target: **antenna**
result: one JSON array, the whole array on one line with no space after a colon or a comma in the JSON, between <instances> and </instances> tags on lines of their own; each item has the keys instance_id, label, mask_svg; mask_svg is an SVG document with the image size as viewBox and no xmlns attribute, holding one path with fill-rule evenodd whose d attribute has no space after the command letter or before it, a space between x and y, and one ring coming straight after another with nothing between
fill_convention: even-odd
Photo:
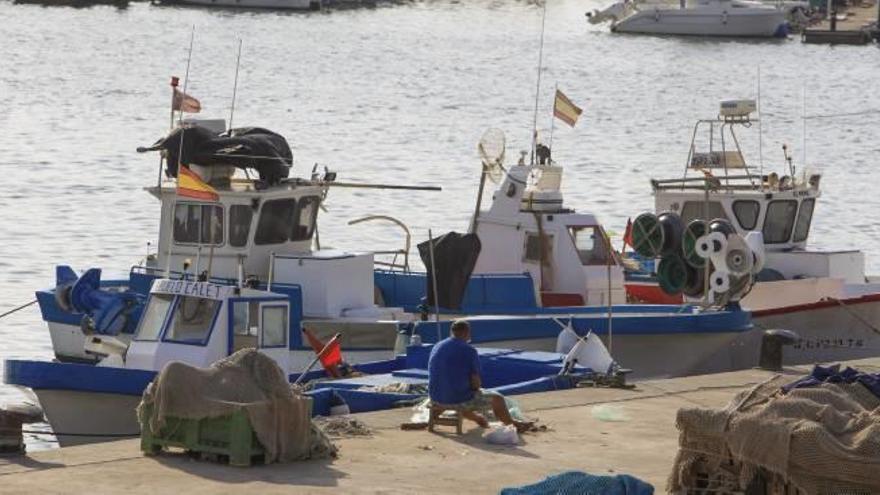
<instances>
[{"instance_id":1,"label":"antenna","mask_svg":"<svg viewBox=\"0 0 880 495\"><path fill-rule=\"evenodd\" d=\"M761 112L761 69L759 64L757 70L757 108L759 139L759 165L760 169L759 172L762 178L763 176L763 143L762 122L763 118Z\"/></svg>"},{"instance_id":2,"label":"antenna","mask_svg":"<svg viewBox=\"0 0 880 495\"><path fill-rule=\"evenodd\" d=\"M802 92L802 111L803 131L802 142L803 149L802 162L804 167L806 167L807 153L807 117L806 98L807 90L806 85L806 81L803 81ZM791 168L791 179L794 180L794 170L795 169Z\"/></svg>"},{"instance_id":3,"label":"antenna","mask_svg":"<svg viewBox=\"0 0 880 495\"><path fill-rule=\"evenodd\" d=\"M533 130L531 142L532 145L530 163L534 166L535 160L535 155L537 140L537 121L538 105L540 93L543 52L546 14L546 0L543 0L542 7L543 5L540 43L538 64L534 112L533 117Z\"/></svg>"},{"instance_id":4,"label":"antenna","mask_svg":"<svg viewBox=\"0 0 880 495\"><path fill-rule=\"evenodd\" d=\"M238 45L238 53L236 63L234 82L231 105L230 111L230 115L228 125L228 129L232 129L233 118L234 114L235 104L237 92L237 85L239 73L241 55L242 45L242 40L240 37Z\"/></svg>"}]
</instances>

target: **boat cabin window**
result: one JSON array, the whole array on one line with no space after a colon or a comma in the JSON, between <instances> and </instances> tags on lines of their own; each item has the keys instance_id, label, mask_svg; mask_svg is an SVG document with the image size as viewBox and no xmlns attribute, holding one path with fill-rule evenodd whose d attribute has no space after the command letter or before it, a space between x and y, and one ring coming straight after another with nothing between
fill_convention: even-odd
<instances>
[{"instance_id":1,"label":"boat cabin window","mask_svg":"<svg viewBox=\"0 0 880 495\"><path fill-rule=\"evenodd\" d=\"M254 242L258 245L283 243L289 241L300 241L310 239L314 232L317 213L320 198L316 196L301 198L298 203L295 199L285 199L266 201L262 207Z\"/></svg>"},{"instance_id":2,"label":"boat cabin window","mask_svg":"<svg viewBox=\"0 0 880 495\"><path fill-rule=\"evenodd\" d=\"M765 244L782 243L788 242L791 237L795 216L797 209L797 201L793 200L778 200L769 202L762 232Z\"/></svg>"},{"instance_id":3,"label":"boat cabin window","mask_svg":"<svg viewBox=\"0 0 880 495\"><path fill-rule=\"evenodd\" d=\"M615 263L609 258L608 241L601 229L596 226L589 226L587 227L571 227L570 232L582 265L599 265L603 266Z\"/></svg>"},{"instance_id":4,"label":"boat cabin window","mask_svg":"<svg viewBox=\"0 0 880 495\"><path fill-rule=\"evenodd\" d=\"M247 245L248 238L253 215L253 210L250 205L231 205L229 215L229 242L232 247L243 247Z\"/></svg>"},{"instance_id":5,"label":"boat cabin window","mask_svg":"<svg viewBox=\"0 0 880 495\"><path fill-rule=\"evenodd\" d=\"M760 210L760 204L754 200L738 200L733 202L733 212L742 229L747 230L752 230L756 227Z\"/></svg>"},{"instance_id":6,"label":"boat cabin window","mask_svg":"<svg viewBox=\"0 0 880 495\"><path fill-rule=\"evenodd\" d=\"M704 201L686 201L683 205L680 215L685 225L695 219L701 219L712 220L717 218L728 219L721 204L715 201L709 201L707 205ZM704 218L704 207L707 207L708 213L708 218Z\"/></svg>"},{"instance_id":7,"label":"boat cabin window","mask_svg":"<svg viewBox=\"0 0 880 495\"><path fill-rule=\"evenodd\" d=\"M174 241L179 244L222 245L224 236L223 227L223 206L188 203L176 203L174 213L174 227L173 231Z\"/></svg>"},{"instance_id":8,"label":"boat cabin window","mask_svg":"<svg viewBox=\"0 0 880 495\"><path fill-rule=\"evenodd\" d=\"M261 347L279 347L287 345L288 324L287 323L287 305L266 305L262 307L261 324Z\"/></svg>"},{"instance_id":9,"label":"boat cabin window","mask_svg":"<svg viewBox=\"0 0 880 495\"><path fill-rule=\"evenodd\" d=\"M233 333L237 336L250 336L257 337L258 323L257 319L258 313L258 302L237 301L233 303Z\"/></svg>"},{"instance_id":10,"label":"boat cabin window","mask_svg":"<svg viewBox=\"0 0 880 495\"><path fill-rule=\"evenodd\" d=\"M552 258L553 236L545 234L541 236L537 233L526 232L525 236L524 257L524 261L531 262L540 262L542 258L541 253L542 241L541 237L543 237L543 258L545 261Z\"/></svg>"},{"instance_id":11,"label":"boat cabin window","mask_svg":"<svg viewBox=\"0 0 880 495\"><path fill-rule=\"evenodd\" d=\"M315 222L318 211L318 207L320 203L320 198L315 196L301 198L299 202L298 220L293 229L291 240L294 241L308 240L312 237L315 227Z\"/></svg>"},{"instance_id":12,"label":"boat cabin window","mask_svg":"<svg viewBox=\"0 0 880 495\"><path fill-rule=\"evenodd\" d=\"M177 303L173 311L169 325L163 340L183 343L204 345L209 335L216 314L221 302L216 300L187 296L179 296Z\"/></svg>"},{"instance_id":13,"label":"boat cabin window","mask_svg":"<svg viewBox=\"0 0 880 495\"><path fill-rule=\"evenodd\" d=\"M794 231L793 242L801 242L806 241L809 231L815 203L815 199L804 199L801 204L801 206L798 214Z\"/></svg>"},{"instance_id":14,"label":"boat cabin window","mask_svg":"<svg viewBox=\"0 0 880 495\"><path fill-rule=\"evenodd\" d=\"M169 308L173 299L173 295L163 294L152 294L149 298L147 305L139 325L135 340L144 341L157 341Z\"/></svg>"}]
</instances>

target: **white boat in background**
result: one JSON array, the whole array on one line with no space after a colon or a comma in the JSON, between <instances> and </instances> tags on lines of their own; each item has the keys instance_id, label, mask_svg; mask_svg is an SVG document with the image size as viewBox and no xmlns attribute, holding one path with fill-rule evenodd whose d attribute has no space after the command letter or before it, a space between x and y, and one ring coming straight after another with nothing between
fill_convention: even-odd
<instances>
[{"instance_id":1,"label":"white boat in background","mask_svg":"<svg viewBox=\"0 0 880 495\"><path fill-rule=\"evenodd\" d=\"M297 10L320 10L322 7L322 0L159 0L157 3L164 5L176 5L197 6L227 8L258 9Z\"/></svg>"},{"instance_id":2,"label":"white boat in background","mask_svg":"<svg viewBox=\"0 0 880 495\"><path fill-rule=\"evenodd\" d=\"M697 0L689 2L682 0L679 5L659 3L648 3L626 0L616 3L603 10L587 13L588 20L592 25L610 21L612 32L669 35L716 36L725 37L785 37L788 32L785 11L773 5L751 0Z\"/></svg>"}]
</instances>

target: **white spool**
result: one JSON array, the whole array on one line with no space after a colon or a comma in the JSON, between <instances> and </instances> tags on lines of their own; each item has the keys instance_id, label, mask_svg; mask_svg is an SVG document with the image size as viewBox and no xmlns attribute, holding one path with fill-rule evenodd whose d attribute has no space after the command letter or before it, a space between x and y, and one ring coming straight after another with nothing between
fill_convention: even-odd
<instances>
[{"instance_id":1,"label":"white spool","mask_svg":"<svg viewBox=\"0 0 880 495\"><path fill-rule=\"evenodd\" d=\"M751 249L754 257L752 267L752 273L755 274L759 273L763 269L766 258L764 241L762 232L758 231L752 231L745 235L745 241Z\"/></svg>"},{"instance_id":2,"label":"white spool","mask_svg":"<svg viewBox=\"0 0 880 495\"><path fill-rule=\"evenodd\" d=\"M724 265L731 274L739 276L751 273L753 266L754 256L751 248L741 236L733 234L727 238L728 243L726 250L723 255Z\"/></svg>"},{"instance_id":3,"label":"white spool","mask_svg":"<svg viewBox=\"0 0 880 495\"><path fill-rule=\"evenodd\" d=\"M695 247L695 251L697 255L703 258L709 258L725 251L727 244L727 239L725 235L719 232L714 232L700 237L696 240Z\"/></svg>"},{"instance_id":4,"label":"white spool","mask_svg":"<svg viewBox=\"0 0 880 495\"><path fill-rule=\"evenodd\" d=\"M710 276L709 285L710 290L715 293L720 294L726 293L730 288L730 274L725 270L719 270L714 271Z\"/></svg>"}]
</instances>

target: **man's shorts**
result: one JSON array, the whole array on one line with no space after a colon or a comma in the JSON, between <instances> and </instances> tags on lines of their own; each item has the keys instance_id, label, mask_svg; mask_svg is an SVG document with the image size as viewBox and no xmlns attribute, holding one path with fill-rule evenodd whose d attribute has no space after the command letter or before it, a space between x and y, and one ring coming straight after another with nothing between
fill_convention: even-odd
<instances>
[{"instance_id":1,"label":"man's shorts","mask_svg":"<svg viewBox=\"0 0 880 495\"><path fill-rule=\"evenodd\" d=\"M468 401L458 404L452 405L455 407L473 411L484 412L492 410L492 397L502 395L497 392L480 388L481 389L474 392L474 396Z\"/></svg>"}]
</instances>

